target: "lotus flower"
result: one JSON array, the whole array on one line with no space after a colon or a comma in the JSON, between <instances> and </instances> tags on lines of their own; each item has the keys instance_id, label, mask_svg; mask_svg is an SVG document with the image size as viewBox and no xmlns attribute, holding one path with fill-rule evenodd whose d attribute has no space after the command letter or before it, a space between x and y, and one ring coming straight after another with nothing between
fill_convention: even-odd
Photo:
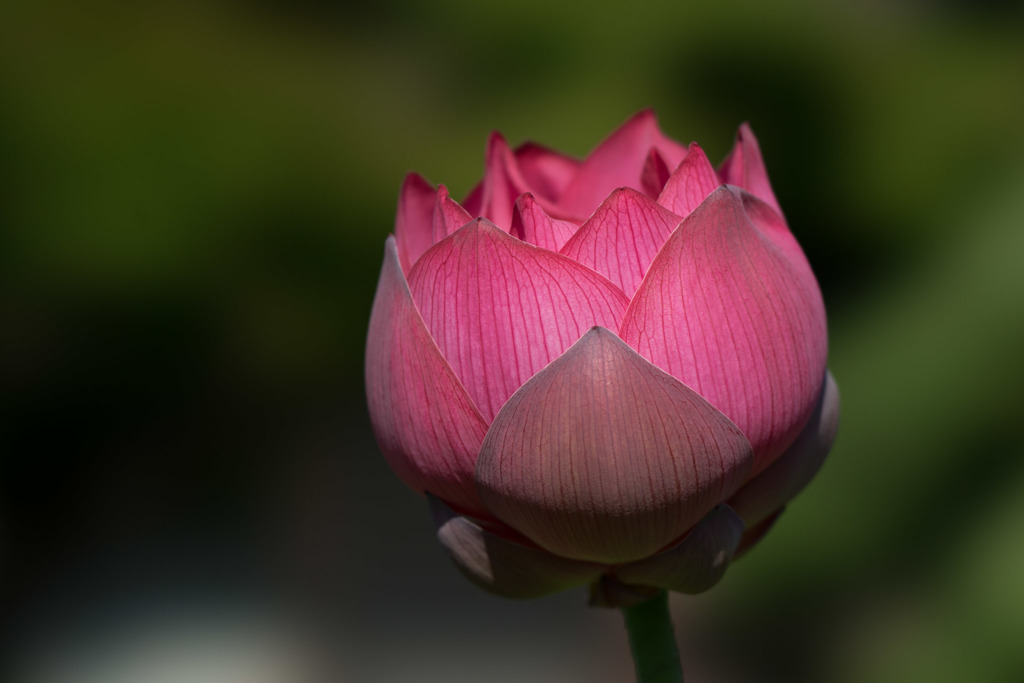
<instances>
[{"instance_id":1,"label":"lotus flower","mask_svg":"<svg viewBox=\"0 0 1024 683\"><path fill-rule=\"evenodd\" d=\"M758 540L785 505L814 475L832 444L838 416L838 393L827 369L826 315L818 284L776 201L753 132L741 125L732 152L716 170L695 142L686 147L663 135L652 112L643 111L623 124L582 161L529 142L513 150L499 133L488 140L483 181L460 203L413 173L401 187L394 236L389 236L369 328L366 377L370 414L381 450L398 477L430 499L440 540L464 574L489 591L512 597L537 596L583 583L595 586L594 601L624 605L630 592L661 588L694 594L715 584L736 552Z\"/></svg>"}]
</instances>

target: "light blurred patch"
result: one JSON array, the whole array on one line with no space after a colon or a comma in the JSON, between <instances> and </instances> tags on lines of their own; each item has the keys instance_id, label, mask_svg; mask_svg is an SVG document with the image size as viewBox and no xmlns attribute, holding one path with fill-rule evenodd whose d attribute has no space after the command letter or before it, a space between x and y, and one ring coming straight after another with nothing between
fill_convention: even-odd
<instances>
[{"instance_id":1,"label":"light blurred patch","mask_svg":"<svg viewBox=\"0 0 1024 683\"><path fill-rule=\"evenodd\" d=\"M157 615L109 623L86 624L74 634L42 634L28 650L14 683L323 683L346 680L341 672L318 653L308 637L293 627L265 616L226 614Z\"/></svg>"}]
</instances>

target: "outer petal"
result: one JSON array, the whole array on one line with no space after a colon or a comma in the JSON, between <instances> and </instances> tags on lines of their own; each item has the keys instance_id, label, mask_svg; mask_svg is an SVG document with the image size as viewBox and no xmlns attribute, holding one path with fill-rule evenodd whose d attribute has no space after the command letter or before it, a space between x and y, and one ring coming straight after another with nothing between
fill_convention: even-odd
<instances>
[{"instance_id":1,"label":"outer petal","mask_svg":"<svg viewBox=\"0 0 1024 683\"><path fill-rule=\"evenodd\" d=\"M439 347L488 422L524 382L577 341L592 325L616 325L628 301L621 291L598 274L565 257L524 243L505 233L481 218L463 227L424 254L408 278L414 300Z\"/></svg>"},{"instance_id":2,"label":"outer petal","mask_svg":"<svg viewBox=\"0 0 1024 683\"><path fill-rule=\"evenodd\" d=\"M447 188L442 184L438 188L432 219L432 244L437 243L473 219L457 202L450 198Z\"/></svg>"},{"instance_id":3,"label":"outer petal","mask_svg":"<svg viewBox=\"0 0 1024 683\"><path fill-rule=\"evenodd\" d=\"M390 237L386 244L385 257L371 316L367 341L366 382L370 417L383 454L397 474L412 488L418 491L428 490L467 511L483 512L475 487L473 475L477 453L488 426L433 341L413 303L406 281L398 262L395 240Z\"/></svg>"},{"instance_id":4,"label":"outer petal","mask_svg":"<svg viewBox=\"0 0 1024 683\"><path fill-rule=\"evenodd\" d=\"M405 177L400 191L395 226L395 236L399 258L404 271L408 273L414 263L432 244L432 220L437 190L418 174L410 173Z\"/></svg>"},{"instance_id":5,"label":"outer petal","mask_svg":"<svg viewBox=\"0 0 1024 683\"><path fill-rule=\"evenodd\" d=\"M668 168L673 168L682 160L686 153L685 147L665 136L659 128L653 110L644 110L635 115L619 127L588 156L558 202L560 209L566 216L581 219L587 217L613 189L624 186L638 188L641 183L641 175L651 149L656 148L663 156Z\"/></svg>"},{"instance_id":6,"label":"outer petal","mask_svg":"<svg viewBox=\"0 0 1024 683\"><path fill-rule=\"evenodd\" d=\"M817 406L806 426L788 450L760 474L744 485L730 501L730 505L739 513L748 527L752 527L768 517L798 494L811 480L819 470L834 441L837 432L839 419L839 393L837 385L830 372L826 374Z\"/></svg>"},{"instance_id":7,"label":"outer petal","mask_svg":"<svg viewBox=\"0 0 1024 683\"><path fill-rule=\"evenodd\" d=\"M523 178L532 192L545 199L554 202L559 198L580 167L580 161L535 143L527 142L518 147L514 154Z\"/></svg>"},{"instance_id":8,"label":"outer petal","mask_svg":"<svg viewBox=\"0 0 1024 683\"><path fill-rule=\"evenodd\" d=\"M755 447L755 473L760 472L792 443L815 407L825 371L827 340L824 305L816 282L802 255L798 262L749 220L747 209L769 211L757 198L727 186L715 191L681 223L656 257L626 312L620 332L623 339L649 360L693 388L734 421Z\"/></svg>"},{"instance_id":9,"label":"outer petal","mask_svg":"<svg viewBox=\"0 0 1024 683\"><path fill-rule=\"evenodd\" d=\"M530 193L525 193L516 200L511 226L510 233L524 241L547 250L557 252L577 230L579 226L573 223L551 218Z\"/></svg>"},{"instance_id":10,"label":"outer petal","mask_svg":"<svg viewBox=\"0 0 1024 683\"><path fill-rule=\"evenodd\" d=\"M440 501L428 494L437 529L438 538L460 570L475 584L491 593L511 598L534 598L596 580L606 568L601 565L576 561L558 557L538 548L526 546L485 529L467 517L457 515Z\"/></svg>"},{"instance_id":11,"label":"outer petal","mask_svg":"<svg viewBox=\"0 0 1024 683\"><path fill-rule=\"evenodd\" d=\"M678 543L654 556L616 568L614 573L617 579L625 583L658 587L682 593L693 594L702 592L712 587L721 579L743 536L744 526L742 519L728 505L720 505L714 509Z\"/></svg>"},{"instance_id":12,"label":"outer petal","mask_svg":"<svg viewBox=\"0 0 1024 683\"><path fill-rule=\"evenodd\" d=\"M574 559L618 564L648 557L676 539L747 479L751 462L750 445L736 426L696 393L643 359L611 332L596 326L569 350L526 383L504 406L489 430L481 450L476 473L482 500L494 515L552 553Z\"/></svg>"},{"instance_id":13,"label":"outer petal","mask_svg":"<svg viewBox=\"0 0 1024 683\"><path fill-rule=\"evenodd\" d=\"M722 183L735 185L744 189L766 202L781 215L783 215L771 186L758 142L748 123L743 123L739 128L733 148L718 170L718 175Z\"/></svg>"},{"instance_id":14,"label":"outer petal","mask_svg":"<svg viewBox=\"0 0 1024 683\"><path fill-rule=\"evenodd\" d=\"M682 219L635 190L621 187L612 193L562 248L561 253L597 271L619 286L628 297L633 295L659 250Z\"/></svg>"},{"instance_id":15,"label":"outer petal","mask_svg":"<svg viewBox=\"0 0 1024 683\"><path fill-rule=\"evenodd\" d=\"M685 217L704 201L707 196L719 186L718 178L713 167L702 149L695 143L691 143L687 155L674 171L665 184L658 199L658 203L681 217Z\"/></svg>"}]
</instances>

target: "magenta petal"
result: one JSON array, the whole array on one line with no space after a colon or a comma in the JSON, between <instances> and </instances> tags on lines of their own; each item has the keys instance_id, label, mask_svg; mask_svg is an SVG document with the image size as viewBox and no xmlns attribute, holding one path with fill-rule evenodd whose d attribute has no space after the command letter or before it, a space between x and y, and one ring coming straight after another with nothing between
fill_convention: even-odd
<instances>
[{"instance_id":1,"label":"magenta petal","mask_svg":"<svg viewBox=\"0 0 1024 683\"><path fill-rule=\"evenodd\" d=\"M781 215L783 215L771 186L758 142L748 123L743 123L738 130L733 148L718 170L718 175L722 183L734 185L744 189L766 202Z\"/></svg>"},{"instance_id":2,"label":"magenta petal","mask_svg":"<svg viewBox=\"0 0 1024 683\"><path fill-rule=\"evenodd\" d=\"M394 231L400 263L407 274L414 263L433 244L432 235L432 220L437 190L418 174L410 173L405 177L400 191Z\"/></svg>"},{"instance_id":3,"label":"magenta petal","mask_svg":"<svg viewBox=\"0 0 1024 683\"><path fill-rule=\"evenodd\" d=\"M621 291L601 276L566 257L529 245L499 230L486 220L476 219L424 253L410 275L409 284L417 306L435 341L487 421L491 420L505 402L526 380L570 347L593 325L616 325L628 301Z\"/></svg>"},{"instance_id":4,"label":"magenta petal","mask_svg":"<svg viewBox=\"0 0 1024 683\"><path fill-rule=\"evenodd\" d=\"M579 169L580 161L535 143L528 142L519 146L514 153L524 180L532 192L541 197L552 202L557 201Z\"/></svg>"},{"instance_id":5,"label":"magenta petal","mask_svg":"<svg viewBox=\"0 0 1024 683\"><path fill-rule=\"evenodd\" d=\"M527 546L483 528L469 518L457 515L439 500L428 494L437 529L438 538L460 570L475 584L491 593L510 598L535 598L596 580L605 569L600 565L561 558L540 549Z\"/></svg>"},{"instance_id":6,"label":"magenta petal","mask_svg":"<svg viewBox=\"0 0 1024 683\"><path fill-rule=\"evenodd\" d=\"M702 149L695 143L691 143L688 153L666 182L657 202L679 216L684 217L694 210L720 183L713 167Z\"/></svg>"},{"instance_id":7,"label":"magenta petal","mask_svg":"<svg viewBox=\"0 0 1024 683\"><path fill-rule=\"evenodd\" d=\"M783 250L751 221L747 211L772 211L755 197L726 185L716 190L681 223L662 248L632 300L620 328L621 337L646 358L698 392L740 426L755 449L755 473L759 472L792 443L815 407L825 371L827 340L824 305L815 279L802 254Z\"/></svg>"},{"instance_id":8,"label":"magenta petal","mask_svg":"<svg viewBox=\"0 0 1024 683\"><path fill-rule=\"evenodd\" d=\"M729 502L750 528L765 519L792 499L807 485L819 470L834 441L838 429L839 413L839 393L837 385L831 373L826 373L826 379L822 387L818 403L809 421L792 445L776 460L761 473L745 484Z\"/></svg>"},{"instance_id":9,"label":"magenta petal","mask_svg":"<svg viewBox=\"0 0 1024 683\"><path fill-rule=\"evenodd\" d=\"M450 198L447 188L442 183L438 189L433 213L432 226L433 243L437 243L473 219L457 202Z\"/></svg>"},{"instance_id":10,"label":"magenta petal","mask_svg":"<svg viewBox=\"0 0 1024 683\"><path fill-rule=\"evenodd\" d=\"M656 587L688 594L700 593L714 586L722 577L744 534L743 520L727 505L719 505L706 516L678 543L654 556L616 568L614 576L623 583Z\"/></svg>"},{"instance_id":11,"label":"magenta petal","mask_svg":"<svg viewBox=\"0 0 1024 683\"><path fill-rule=\"evenodd\" d=\"M652 198L658 198L670 176L670 170L662 156L656 148L652 148L649 153L641 172L640 188L648 196Z\"/></svg>"},{"instance_id":12,"label":"magenta petal","mask_svg":"<svg viewBox=\"0 0 1024 683\"><path fill-rule=\"evenodd\" d=\"M587 157L559 200L559 207L566 216L581 218L587 217L611 191L618 187L640 187L642 172L652 146L661 153L668 168L674 168L686 154L686 148L664 135L659 128L655 115L651 110L643 110L624 123L605 140Z\"/></svg>"},{"instance_id":13,"label":"magenta petal","mask_svg":"<svg viewBox=\"0 0 1024 683\"><path fill-rule=\"evenodd\" d=\"M524 241L547 250L557 252L576 231L578 226L569 222L551 218L530 193L525 193L516 200L511 226L510 234Z\"/></svg>"},{"instance_id":14,"label":"magenta petal","mask_svg":"<svg viewBox=\"0 0 1024 683\"><path fill-rule=\"evenodd\" d=\"M436 346L415 307L398 260L395 239L388 238L384 262L372 310L367 341L366 382L370 417L382 452L394 471L412 488L418 491L428 490L467 511L484 512L475 488L474 469L477 453L487 427L472 401Z\"/></svg>"},{"instance_id":15,"label":"magenta petal","mask_svg":"<svg viewBox=\"0 0 1024 683\"><path fill-rule=\"evenodd\" d=\"M505 139L500 133L493 132L488 141L485 160L485 172L480 191L480 207L477 214L489 220L507 232L511 223L514 204L518 196L529 189L519 169L514 156Z\"/></svg>"},{"instance_id":16,"label":"magenta petal","mask_svg":"<svg viewBox=\"0 0 1024 683\"><path fill-rule=\"evenodd\" d=\"M495 516L553 554L574 559L610 563L628 562L650 556L677 538L746 481L751 465L750 445L734 424L691 389L647 362L609 330L596 327L513 394L494 420L482 445L476 472L481 498Z\"/></svg>"},{"instance_id":17,"label":"magenta petal","mask_svg":"<svg viewBox=\"0 0 1024 683\"><path fill-rule=\"evenodd\" d=\"M635 190L620 188L611 194L562 248L561 253L597 271L619 286L628 297L633 295L659 250L682 219Z\"/></svg>"}]
</instances>

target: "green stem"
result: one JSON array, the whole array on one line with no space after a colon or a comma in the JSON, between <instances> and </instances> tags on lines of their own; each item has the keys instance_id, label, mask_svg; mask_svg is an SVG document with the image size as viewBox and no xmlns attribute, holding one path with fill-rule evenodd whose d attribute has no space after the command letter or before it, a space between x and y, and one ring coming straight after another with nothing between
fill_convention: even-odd
<instances>
[{"instance_id":1,"label":"green stem","mask_svg":"<svg viewBox=\"0 0 1024 683\"><path fill-rule=\"evenodd\" d=\"M622 609L635 666L637 683L683 683L683 675L669 611L667 592L662 591L654 598Z\"/></svg>"}]
</instances>

